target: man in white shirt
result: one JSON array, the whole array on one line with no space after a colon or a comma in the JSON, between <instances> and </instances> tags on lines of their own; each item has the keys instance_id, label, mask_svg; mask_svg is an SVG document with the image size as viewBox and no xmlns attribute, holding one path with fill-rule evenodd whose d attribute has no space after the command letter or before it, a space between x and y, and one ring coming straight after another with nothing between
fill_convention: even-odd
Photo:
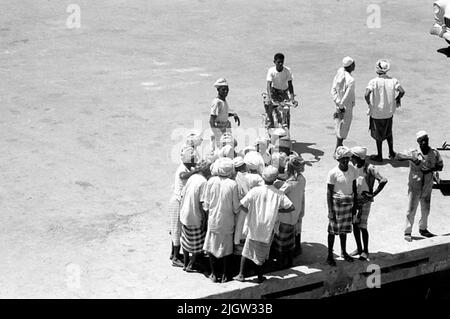
<instances>
[{"instance_id":1,"label":"man in white shirt","mask_svg":"<svg viewBox=\"0 0 450 319\"><path fill-rule=\"evenodd\" d=\"M376 69L377 77L369 81L365 94L365 99L369 107L368 114L370 117L370 123L369 128L371 132L371 136L376 140L377 151L377 155L370 158L374 161L383 162L382 151L382 142L386 139L389 146L389 158L395 158L395 153L393 147L392 124L394 114L397 108L401 106L401 99L405 92L397 79L390 77L386 74L390 69L390 65L389 61L383 59L376 62ZM394 95L398 92L397 96Z\"/></svg>"},{"instance_id":2,"label":"man in white shirt","mask_svg":"<svg viewBox=\"0 0 450 319\"><path fill-rule=\"evenodd\" d=\"M336 144L336 148L343 145L343 140L347 138L352 120L353 108L355 104L355 81L351 74L355 69L355 63L353 59L347 56L348 57L343 58L342 67L338 69L337 73L334 78L331 93L336 106L336 110L334 114L335 122L335 131L337 140Z\"/></svg>"},{"instance_id":3,"label":"man in white shirt","mask_svg":"<svg viewBox=\"0 0 450 319\"><path fill-rule=\"evenodd\" d=\"M273 101L280 102L287 100L295 101L294 89L292 84L293 78L290 68L284 66L284 62L285 56L281 53L276 53L274 56L274 64L276 65L268 69L266 80L267 80L267 92L269 100L269 103L265 105L266 112L270 122L270 127L273 128L274 124L273 112L274 108Z\"/></svg>"},{"instance_id":4,"label":"man in white shirt","mask_svg":"<svg viewBox=\"0 0 450 319\"><path fill-rule=\"evenodd\" d=\"M241 201L241 209L248 213L246 224L248 228L248 234L243 248L239 275L233 278L239 281L244 281L247 260L251 260L257 266L258 282L262 282L264 279L262 266L268 258L273 237L274 232L278 232L278 213L289 213L295 209L292 203L284 193L273 186L273 183L276 179L278 175L278 169L272 166L268 166L263 171L262 176L266 185L253 187Z\"/></svg>"},{"instance_id":5,"label":"man in white shirt","mask_svg":"<svg viewBox=\"0 0 450 319\"><path fill-rule=\"evenodd\" d=\"M353 258L346 252L346 245L347 233L351 233L352 229L352 219L356 212L356 207L354 204L356 201L357 187L356 182L357 176L357 172L356 168L348 164L352 155L351 150L344 146L339 146L335 152L335 158L340 163L336 167L329 171L327 178L327 198L329 223L328 228L328 252L327 263L332 266L336 266L336 262L333 255L333 248L336 234L340 237L341 251L341 255L347 262L353 262Z\"/></svg>"},{"instance_id":6,"label":"man in white shirt","mask_svg":"<svg viewBox=\"0 0 450 319\"><path fill-rule=\"evenodd\" d=\"M240 120L237 114L232 112L229 108L226 98L229 92L229 86L227 80L223 78L221 78L216 81L214 85L217 89L218 93L217 97L211 102L210 121L209 119L210 126L213 132L212 141L212 146L213 150L217 147L219 147L220 139L221 135L226 132L231 133L231 124L228 118L232 116L237 124L240 125Z\"/></svg>"}]
</instances>

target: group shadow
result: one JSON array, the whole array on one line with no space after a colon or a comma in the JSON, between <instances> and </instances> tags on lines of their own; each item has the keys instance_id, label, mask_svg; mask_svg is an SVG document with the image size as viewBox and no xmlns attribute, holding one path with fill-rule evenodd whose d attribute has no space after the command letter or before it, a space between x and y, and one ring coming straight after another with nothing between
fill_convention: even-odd
<instances>
[{"instance_id":1,"label":"group shadow","mask_svg":"<svg viewBox=\"0 0 450 319\"><path fill-rule=\"evenodd\" d=\"M292 146L292 150L299 154L306 154L304 153L310 154L315 157L314 158L315 163L316 162L320 161L321 158L324 154L325 153L321 150L311 147L312 145L316 145L316 143L299 142L293 141Z\"/></svg>"},{"instance_id":2,"label":"group shadow","mask_svg":"<svg viewBox=\"0 0 450 319\"><path fill-rule=\"evenodd\" d=\"M437 52L442 54L446 56L448 58L450 58L450 46L448 47L442 48L437 50Z\"/></svg>"}]
</instances>

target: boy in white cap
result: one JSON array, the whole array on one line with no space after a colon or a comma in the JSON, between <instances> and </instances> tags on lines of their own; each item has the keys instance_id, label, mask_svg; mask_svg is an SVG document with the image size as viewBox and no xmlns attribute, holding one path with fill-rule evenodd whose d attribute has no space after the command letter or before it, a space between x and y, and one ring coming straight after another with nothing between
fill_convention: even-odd
<instances>
[{"instance_id":1,"label":"boy in white cap","mask_svg":"<svg viewBox=\"0 0 450 319\"><path fill-rule=\"evenodd\" d=\"M419 147L405 154L398 154L396 159L403 160L410 160L410 168L408 188L408 194L409 200L404 233L404 237L406 241L411 242L412 238L411 234L415 216L419 203L421 207L421 218L419 222L419 231L422 236L427 237L436 236L428 231L428 217L430 212L431 196L433 184L433 172L442 171L443 167L443 162L439 152L436 149L429 146L429 137L427 131L418 131L416 136Z\"/></svg>"},{"instance_id":2,"label":"boy in white cap","mask_svg":"<svg viewBox=\"0 0 450 319\"><path fill-rule=\"evenodd\" d=\"M204 244L203 248L209 255L211 270L210 278L213 282L217 282L219 278L218 269L218 263L223 260L223 267L221 283L229 281L230 276L231 256L233 252L233 237L235 225L235 216L239 211L240 204L238 194L238 184L230 177L234 176L234 167L232 159L224 157L217 160L216 164L218 175L210 178L207 183L205 189L203 207L208 217L208 225Z\"/></svg>"},{"instance_id":3,"label":"boy in white cap","mask_svg":"<svg viewBox=\"0 0 450 319\"><path fill-rule=\"evenodd\" d=\"M347 262L353 262L353 258L346 252L346 235L352 231L352 219L356 212L356 206L353 204L356 202L357 190L356 182L357 174L355 167L348 164L352 155L351 151L346 146L340 146L336 149L335 158L340 164L328 172L327 181L327 198L329 223L328 228L328 252L327 263L332 266L336 266L336 262L333 255L333 250L335 235L339 235L341 247L341 255Z\"/></svg>"},{"instance_id":4,"label":"boy in white cap","mask_svg":"<svg viewBox=\"0 0 450 319\"><path fill-rule=\"evenodd\" d=\"M290 68L284 66L284 62L285 56L281 53L276 53L274 56L274 64L276 65L268 69L266 80L267 80L267 92L269 100L269 104L265 104L266 113L270 122L270 127L273 128L274 124L273 112L274 108L273 101L277 102L281 102L285 100L289 100L297 103L295 100L294 90L292 82L293 78Z\"/></svg>"},{"instance_id":5,"label":"boy in white cap","mask_svg":"<svg viewBox=\"0 0 450 319\"><path fill-rule=\"evenodd\" d=\"M369 81L365 94L365 99L369 107L368 114L370 118L369 127L372 138L375 139L377 148L377 155L370 158L372 161L383 162L382 151L382 143L386 138L388 145L390 158L395 158L395 152L393 146L393 138L392 134L393 116L397 108L401 106L401 98L404 96L405 92L397 79L391 77L386 74L390 69L390 65L389 61L383 59L376 62L376 69L377 77Z\"/></svg>"},{"instance_id":6,"label":"boy in white cap","mask_svg":"<svg viewBox=\"0 0 450 319\"><path fill-rule=\"evenodd\" d=\"M218 93L217 97L212 101L210 115L210 121L209 119L210 126L213 132L212 140L212 144L213 150L219 145L221 135L226 132L231 132L231 124L228 118L232 116L237 124L240 125L240 120L237 114L232 112L231 111L226 100L229 90L227 79L221 78L214 83L214 87L217 89Z\"/></svg>"},{"instance_id":7,"label":"boy in white cap","mask_svg":"<svg viewBox=\"0 0 450 319\"><path fill-rule=\"evenodd\" d=\"M349 255L353 256L360 255L360 260L366 260L369 256L368 246L369 236L367 228L367 223L373 198L384 188L388 181L386 178L381 175L375 166L366 162L367 150L365 147L356 146L356 147L351 148L352 156L351 160L357 171L357 177L356 181L357 187L356 214L353 221L353 231L357 247L357 249ZM378 186L376 190L374 190L374 184L376 179L378 182ZM363 246L361 243L361 234L362 236Z\"/></svg>"},{"instance_id":8,"label":"boy in white cap","mask_svg":"<svg viewBox=\"0 0 450 319\"><path fill-rule=\"evenodd\" d=\"M343 140L347 138L352 120L353 110L355 103L355 82L353 77L351 74L355 69L355 61L349 56L343 58L342 63L342 67L338 69L337 73L334 77L331 92L336 108L334 115L335 121L335 131L337 140L336 144L336 148L343 145Z\"/></svg>"},{"instance_id":9,"label":"boy in white cap","mask_svg":"<svg viewBox=\"0 0 450 319\"><path fill-rule=\"evenodd\" d=\"M248 233L243 249L239 274L234 279L240 281L244 281L247 261L252 261L257 267L258 283L262 282L264 279L262 266L268 258L273 237L274 232L278 232L278 213L288 213L295 209L292 203L284 193L273 186L273 182L276 180L278 173L277 167L269 166L264 169L262 174L265 184L251 189L241 201L241 209L248 213L247 217Z\"/></svg>"}]
</instances>

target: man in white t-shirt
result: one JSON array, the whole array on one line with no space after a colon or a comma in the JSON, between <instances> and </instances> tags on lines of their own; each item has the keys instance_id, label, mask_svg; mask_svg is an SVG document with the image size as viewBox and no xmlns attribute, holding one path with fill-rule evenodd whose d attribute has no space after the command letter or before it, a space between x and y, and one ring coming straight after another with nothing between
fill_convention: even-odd
<instances>
[{"instance_id":1,"label":"man in white t-shirt","mask_svg":"<svg viewBox=\"0 0 450 319\"><path fill-rule=\"evenodd\" d=\"M395 153L393 147L392 124L393 120L393 116L397 108L401 106L401 99L405 92L397 79L391 77L386 74L390 69L390 65L389 61L383 59L376 62L376 69L377 77L369 81L365 94L365 99L369 107L368 114L370 118L369 128L372 136L376 141L377 151L377 155L370 158L374 161L383 162L382 151L382 143L386 138L388 145L390 158L395 158ZM398 95L396 96L397 91Z\"/></svg>"},{"instance_id":2,"label":"man in white t-shirt","mask_svg":"<svg viewBox=\"0 0 450 319\"><path fill-rule=\"evenodd\" d=\"M240 120L237 114L232 112L229 108L226 98L229 92L229 86L227 80L223 78L221 78L216 81L214 85L217 89L218 93L217 97L211 102L210 121L209 119L210 126L213 132L212 141L212 146L213 150L217 147L219 147L221 135L226 132L231 133L231 124L228 118L232 116L237 124L240 125Z\"/></svg>"},{"instance_id":3,"label":"man in white t-shirt","mask_svg":"<svg viewBox=\"0 0 450 319\"><path fill-rule=\"evenodd\" d=\"M292 84L293 78L292 72L289 67L284 66L284 62L285 56L281 53L276 53L274 56L274 64L276 65L268 69L266 80L267 80L267 92L269 100L269 103L265 105L266 112L270 122L270 127L273 128L274 124L273 112L274 108L273 101L277 102L281 102L285 100L295 101L294 89Z\"/></svg>"},{"instance_id":4,"label":"man in white t-shirt","mask_svg":"<svg viewBox=\"0 0 450 319\"><path fill-rule=\"evenodd\" d=\"M335 235L339 235L341 247L341 255L347 262L353 262L353 258L346 252L346 235L352 231L352 221L356 211L356 206L353 204L356 202L357 190L356 180L357 178L357 169L352 165L348 165L352 154L349 148L341 146L336 149L335 158L340 164L328 172L327 181L327 198L329 223L328 228L328 252L327 263L332 266L336 266L336 262L333 255L333 248L335 239Z\"/></svg>"},{"instance_id":5,"label":"man in white t-shirt","mask_svg":"<svg viewBox=\"0 0 450 319\"><path fill-rule=\"evenodd\" d=\"M243 248L239 275L234 278L239 281L244 281L247 260L251 260L257 266L258 282L264 281L262 265L268 259L274 232L278 232L277 225L279 222L278 213L289 213L295 209L292 203L284 193L276 188L273 184L278 175L278 169L272 166L264 168L262 175L265 184L251 189L241 201L241 209L247 212L247 217L246 224L248 228L248 234Z\"/></svg>"}]
</instances>

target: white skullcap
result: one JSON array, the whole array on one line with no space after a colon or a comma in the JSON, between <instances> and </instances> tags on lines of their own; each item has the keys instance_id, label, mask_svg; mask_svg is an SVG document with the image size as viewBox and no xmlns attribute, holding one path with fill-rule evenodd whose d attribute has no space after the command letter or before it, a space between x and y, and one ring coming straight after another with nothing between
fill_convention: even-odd
<instances>
[{"instance_id":1,"label":"white skullcap","mask_svg":"<svg viewBox=\"0 0 450 319\"><path fill-rule=\"evenodd\" d=\"M422 130L416 133L416 138L418 139L425 136L428 136L428 133L426 131Z\"/></svg>"},{"instance_id":2,"label":"white skullcap","mask_svg":"<svg viewBox=\"0 0 450 319\"><path fill-rule=\"evenodd\" d=\"M224 86L228 86L228 83L226 79L224 78L220 78L214 83L214 87L219 88L217 87Z\"/></svg>"},{"instance_id":3,"label":"white skullcap","mask_svg":"<svg viewBox=\"0 0 450 319\"><path fill-rule=\"evenodd\" d=\"M233 159L233 163L235 168L239 167L245 164L244 159L240 156L238 156Z\"/></svg>"},{"instance_id":4,"label":"white skullcap","mask_svg":"<svg viewBox=\"0 0 450 319\"><path fill-rule=\"evenodd\" d=\"M353 64L354 62L354 61L351 57L347 56L343 58L342 63L343 67L347 67Z\"/></svg>"}]
</instances>

